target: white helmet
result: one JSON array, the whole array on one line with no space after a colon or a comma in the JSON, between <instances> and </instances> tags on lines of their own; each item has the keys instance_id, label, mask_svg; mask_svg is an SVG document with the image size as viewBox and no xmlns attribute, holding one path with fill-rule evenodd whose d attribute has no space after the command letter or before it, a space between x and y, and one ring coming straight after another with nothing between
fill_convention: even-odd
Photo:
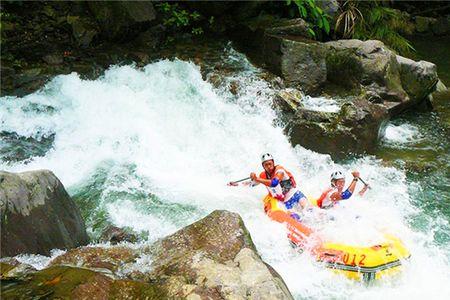
<instances>
[{"instance_id":1,"label":"white helmet","mask_svg":"<svg viewBox=\"0 0 450 300\"><path fill-rule=\"evenodd\" d=\"M344 174L340 171L336 171L332 173L331 176L331 181L337 180L340 179L345 179L345 178Z\"/></svg>"},{"instance_id":2,"label":"white helmet","mask_svg":"<svg viewBox=\"0 0 450 300\"><path fill-rule=\"evenodd\" d=\"M267 153L266 153L262 155L261 159L261 163L263 163L269 160L274 160L271 154Z\"/></svg>"}]
</instances>

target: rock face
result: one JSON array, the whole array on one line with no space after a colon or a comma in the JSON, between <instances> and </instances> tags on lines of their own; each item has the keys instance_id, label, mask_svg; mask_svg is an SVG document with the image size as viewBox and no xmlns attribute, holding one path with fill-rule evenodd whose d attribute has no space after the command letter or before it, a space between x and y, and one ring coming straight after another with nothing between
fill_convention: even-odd
<instances>
[{"instance_id":1,"label":"rock face","mask_svg":"<svg viewBox=\"0 0 450 300\"><path fill-rule=\"evenodd\" d=\"M123 40L128 38L133 34L137 33L138 29L149 24L157 18L152 3L149 1L112 1L108 2L100 1L89 1L88 4L90 10L101 27L103 32L109 40Z\"/></svg>"},{"instance_id":2,"label":"rock face","mask_svg":"<svg viewBox=\"0 0 450 300\"><path fill-rule=\"evenodd\" d=\"M12 256L22 253L30 253L48 255L53 248L68 249L87 244L89 239L79 210L64 188L62 184L52 172L45 170L17 173L0 172L1 236L1 256Z\"/></svg>"},{"instance_id":3,"label":"rock face","mask_svg":"<svg viewBox=\"0 0 450 300\"><path fill-rule=\"evenodd\" d=\"M119 282L121 278L127 278L127 284L133 284L149 290L163 298L182 299L293 299L282 278L271 267L263 262L257 253L250 236L239 215L225 211L214 211L208 216L149 246L132 247L118 246L105 248L95 247L82 247L71 250L53 260L49 268L42 271L46 274L56 272L57 274L47 281L54 279L69 272L73 278L80 276L86 272L87 279L82 280L83 285L97 285L97 279L108 283L105 287L105 291L111 291L110 287ZM28 281L20 288L33 289L36 283ZM95 291L83 288L86 297L92 296ZM69 265L83 267L83 269L69 268ZM146 298L139 295L136 299ZM61 281L60 288L65 288ZM70 289L73 283L69 281Z\"/></svg>"}]
</instances>

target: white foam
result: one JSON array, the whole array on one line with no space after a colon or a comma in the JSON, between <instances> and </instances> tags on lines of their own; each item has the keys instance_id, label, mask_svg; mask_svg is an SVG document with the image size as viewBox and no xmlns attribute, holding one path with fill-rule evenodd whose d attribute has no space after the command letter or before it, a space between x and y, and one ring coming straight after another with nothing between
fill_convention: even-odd
<instances>
[{"instance_id":1,"label":"white foam","mask_svg":"<svg viewBox=\"0 0 450 300\"><path fill-rule=\"evenodd\" d=\"M302 104L307 108L311 110L317 111L328 112L338 112L340 111L340 107L339 103L335 100L330 98L322 97L316 97L306 96L302 98Z\"/></svg>"},{"instance_id":2,"label":"white foam","mask_svg":"<svg viewBox=\"0 0 450 300\"><path fill-rule=\"evenodd\" d=\"M424 139L417 127L413 125L405 123L406 124L396 125L391 123L386 127L383 141L387 144L394 145L411 144L415 144L420 142Z\"/></svg>"}]
</instances>

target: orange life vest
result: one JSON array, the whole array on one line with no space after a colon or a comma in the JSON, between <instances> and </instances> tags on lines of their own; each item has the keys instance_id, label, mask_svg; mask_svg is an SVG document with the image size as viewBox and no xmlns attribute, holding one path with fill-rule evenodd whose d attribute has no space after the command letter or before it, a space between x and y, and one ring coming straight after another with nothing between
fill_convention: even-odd
<instances>
[{"instance_id":1,"label":"orange life vest","mask_svg":"<svg viewBox=\"0 0 450 300\"><path fill-rule=\"evenodd\" d=\"M273 174L271 175L267 172L265 170L261 173L259 177L263 179L267 179L271 180L275 178L278 172L278 171L282 170L287 178L283 178L279 183L282 189L284 195L285 194L292 188L296 188L296 183L294 177L291 173L281 166L277 165L274 170Z\"/></svg>"}]
</instances>

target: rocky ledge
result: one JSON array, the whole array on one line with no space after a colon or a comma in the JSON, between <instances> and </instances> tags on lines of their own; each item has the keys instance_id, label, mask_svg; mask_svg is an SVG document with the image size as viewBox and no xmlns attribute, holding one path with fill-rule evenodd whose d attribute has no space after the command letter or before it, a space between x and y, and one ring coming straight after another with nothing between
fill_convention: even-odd
<instances>
[{"instance_id":1,"label":"rocky ledge","mask_svg":"<svg viewBox=\"0 0 450 300\"><path fill-rule=\"evenodd\" d=\"M79 247L53 259L47 268L39 271L10 259L1 261L2 272L2 295L7 299L27 299L32 296L36 297L63 298L86 298L145 299L293 299L282 278L267 264L262 261L240 216L227 211L214 211L206 217L151 245L135 245L125 244L109 247Z\"/></svg>"}]
</instances>

